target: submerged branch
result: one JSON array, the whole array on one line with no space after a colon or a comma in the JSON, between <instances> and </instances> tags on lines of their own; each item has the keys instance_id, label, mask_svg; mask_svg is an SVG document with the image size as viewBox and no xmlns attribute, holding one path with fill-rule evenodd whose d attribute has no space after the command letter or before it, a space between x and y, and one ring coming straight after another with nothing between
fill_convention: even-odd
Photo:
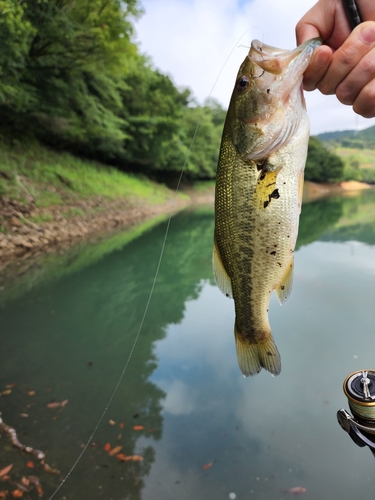
<instances>
[{"instance_id":1,"label":"submerged branch","mask_svg":"<svg viewBox=\"0 0 375 500\"><path fill-rule=\"evenodd\" d=\"M2 431L6 433L10 440L12 445L20 450L20 451L28 453L34 456L41 464L44 471L51 474L58 474L61 472L55 469L54 469L48 465L45 461L45 453L40 450L35 449L29 446L23 445L19 440L15 429L5 424L0 416L0 432Z\"/></svg>"}]
</instances>

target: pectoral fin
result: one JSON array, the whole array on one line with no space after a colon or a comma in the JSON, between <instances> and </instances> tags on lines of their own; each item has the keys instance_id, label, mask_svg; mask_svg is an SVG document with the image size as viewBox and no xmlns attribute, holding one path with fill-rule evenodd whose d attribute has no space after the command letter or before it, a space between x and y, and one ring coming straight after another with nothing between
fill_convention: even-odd
<instances>
[{"instance_id":1,"label":"pectoral fin","mask_svg":"<svg viewBox=\"0 0 375 500\"><path fill-rule=\"evenodd\" d=\"M231 281L224 267L219 251L217 247L216 241L214 241L212 261L213 261L213 270L216 283L220 290L229 298L233 298L232 286Z\"/></svg>"},{"instance_id":2,"label":"pectoral fin","mask_svg":"<svg viewBox=\"0 0 375 500\"><path fill-rule=\"evenodd\" d=\"M292 289L293 278L294 262L294 258L293 256L289 264L280 284L275 290L280 304L282 304L286 301L290 294Z\"/></svg>"}]
</instances>

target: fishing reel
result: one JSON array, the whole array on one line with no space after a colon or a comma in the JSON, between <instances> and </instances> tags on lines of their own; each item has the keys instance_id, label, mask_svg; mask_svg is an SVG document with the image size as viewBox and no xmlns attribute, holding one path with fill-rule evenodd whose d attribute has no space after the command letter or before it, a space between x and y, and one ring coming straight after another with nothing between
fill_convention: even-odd
<instances>
[{"instance_id":1,"label":"fishing reel","mask_svg":"<svg viewBox=\"0 0 375 500\"><path fill-rule=\"evenodd\" d=\"M353 416L344 409L340 409L337 413L337 418L340 425L350 436L353 441L360 447L368 446L375 457L375 370L359 370L349 375L345 380L343 386L344 392L348 399L349 406Z\"/></svg>"}]
</instances>

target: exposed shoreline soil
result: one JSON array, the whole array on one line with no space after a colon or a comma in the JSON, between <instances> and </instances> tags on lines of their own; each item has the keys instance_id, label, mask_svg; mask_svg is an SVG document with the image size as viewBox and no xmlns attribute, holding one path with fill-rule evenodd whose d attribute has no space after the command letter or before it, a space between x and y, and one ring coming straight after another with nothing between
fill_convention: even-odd
<instances>
[{"instance_id":1,"label":"exposed shoreline soil","mask_svg":"<svg viewBox=\"0 0 375 500\"><path fill-rule=\"evenodd\" d=\"M25 258L36 253L44 253L68 247L87 239L108 233L121 228L125 229L155 216L172 212L194 204L213 204L214 198L214 187L201 191L186 187L181 190L187 195L186 199L182 199L171 197L166 203L154 205L138 203L131 203L127 200L104 201L100 198L85 200L66 206L57 206L37 209L31 201L28 205L10 199L5 196L0 197L0 214L6 232L0 234L0 265L17 258ZM318 184L306 181L304 189L304 197L307 202L337 193L350 192L373 187L363 183L351 182L332 184ZM71 213L78 212L77 216L66 216L67 211ZM31 221L30 218L42 221L37 223Z\"/></svg>"},{"instance_id":2,"label":"exposed shoreline soil","mask_svg":"<svg viewBox=\"0 0 375 500\"><path fill-rule=\"evenodd\" d=\"M130 204L125 200L119 200L111 202L104 202L99 199L84 200L68 209L79 211L80 215L69 217L64 216L63 212L67 207L56 206L38 210L33 205L26 205L9 199L5 197L0 197L0 213L5 221L6 233L0 233L0 261L4 262L36 252L40 253L63 247L68 247L88 238L105 233L109 233L119 228L124 228L132 226L152 217L179 209L188 204L189 200L185 201L177 200L174 204L172 199L166 203L155 205ZM31 222L29 218L48 216L50 220L37 223Z\"/></svg>"},{"instance_id":3,"label":"exposed shoreline soil","mask_svg":"<svg viewBox=\"0 0 375 500\"><path fill-rule=\"evenodd\" d=\"M361 182L355 181L349 181L338 183L317 183L309 181L305 181L304 186L304 201L311 201L335 194L342 194L346 192L351 193L361 191L367 189L373 188L374 186Z\"/></svg>"}]
</instances>

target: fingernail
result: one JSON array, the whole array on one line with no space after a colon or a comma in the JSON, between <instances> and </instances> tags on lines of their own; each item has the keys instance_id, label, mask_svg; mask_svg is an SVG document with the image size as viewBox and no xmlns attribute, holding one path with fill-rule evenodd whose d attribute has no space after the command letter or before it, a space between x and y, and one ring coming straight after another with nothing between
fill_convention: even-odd
<instances>
[{"instance_id":1,"label":"fingernail","mask_svg":"<svg viewBox=\"0 0 375 500\"><path fill-rule=\"evenodd\" d=\"M371 25L363 28L360 34L361 39L366 43L373 43L375 40L375 27L372 25Z\"/></svg>"}]
</instances>

